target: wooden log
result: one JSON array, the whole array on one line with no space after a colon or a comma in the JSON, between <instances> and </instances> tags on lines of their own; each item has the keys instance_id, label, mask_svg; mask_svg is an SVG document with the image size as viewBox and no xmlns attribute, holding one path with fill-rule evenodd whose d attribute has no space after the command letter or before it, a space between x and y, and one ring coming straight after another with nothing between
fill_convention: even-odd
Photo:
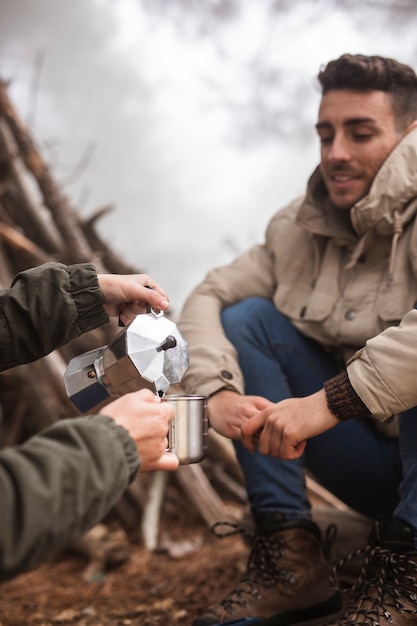
<instances>
[{"instance_id":1,"label":"wooden log","mask_svg":"<svg viewBox=\"0 0 417 626\"><path fill-rule=\"evenodd\" d=\"M10 102L5 83L0 81L0 113L6 121L13 135L20 152L21 157L28 170L34 177L42 194L45 207L49 209L65 244L65 250L62 257L63 261L69 263L91 262L95 256L82 233L77 212L75 208L54 179L49 168L46 164L25 126ZM96 259L96 263L101 267L100 259Z\"/></svg>"},{"instance_id":2,"label":"wooden log","mask_svg":"<svg viewBox=\"0 0 417 626\"><path fill-rule=\"evenodd\" d=\"M221 462L218 462L216 458L211 459L207 458L202 462L202 466L210 481L226 498L230 498L241 504L246 504L248 499L246 489L229 474L224 468Z\"/></svg>"},{"instance_id":3,"label":"wooden log","mask_svg":"<svg viewBox=\"0 0 417 626\"><path fill-rule=\"evenodd\" d=\"M9 287L12 277L25 266L36 265L49 259L68 263L95 262L98 271L130 273L139 271L126 264L96 233L96 223L110 208L106 207L96 212L92 218L83 221L52 175L26 128L13 108L7 94L6 85L2 82L0 90L0 161L4 165L0 170L0 280L5 287ZM0 394L2 402L6 399L5 412L9 425L8 439L1 441L8 445L21 441L52 421L78 413L65 395L62 377L69 359L78 354L107 344L119 330L114 324L109 325L86 334L38 362L24 366L10 373L11 378L0 378ZM207 464L182 466L175 473L174 478L209 528L217 521L237 521L246 505L242 473L236 459L232 443L210 431ZM144 477L140 474L134 484L130 486L112 512L124 528L128 527L131 535L140 528L145 514L152 519L152 532L146 531L146 546L155 546L157 539L158 517L163 498L165 477L156 478L151 494L152 507L146 511ZM227 505L215 488L237 500L237 505ZM25 184L29 180L34 186L35 193Z\"/></svg>"},{"instance_id":4,"label":"wooden log","mask_svg":"<svg viewBox=\"0 0 417 626\"><path fill-rule=\"evenodd\" d=\"M139 543L142 539L141 527L143 514L147 500L147 490L144 484L147 480L143 480L143 474L139 473L126 490L122 497L113 508L107 519L111 521L114 520L118 522L134 543Z\"/></svg>"},{"instance_id":5,"label":"wooden log","mask_svg":"<svg viewBox=\"0 0 417 626\"><path fill-rule=\"evenodd\" d=\"M58 419L65 416L66 412L56 394L53 386L45 375L44 366L38 361L34 363L17 367L0 374L0 391L4 414L3 429L1 439L1 445L18 445Z\"/></svg>"},{"instance_id":6,"label":"wooden log","mask_svg":"<svg viewBox=\"0 0 417 626\"><path fill-rule=\"evenodd\" d=\"M128 264L101 238L96 229L96 222L113 209L111 205L109 205L100 209L92 216L88 219L80 222L82 229L92 249L99 252L103 263L109 272L121 274L142 273L142 271L135 268Z\"/></svg>"},{"instance_id":7,"label":"wooden log","mask_svg":"<svg viewBox=\"0 0 417 626\"><path fill-rule=\"evenodd\" d=\"M28 258L33 260L28 262L28 266L32 266L55 260L55 259L47 254L39 247L29 239L13 228L3 223L0 223L0 236L6 244L14 248L20 253L25 253Z\"/></svg>"},{"instance_id":8,"label":"wooden log","mask_svg":"<svg viewBox=\"0 0 417 626\"><path fill-rule=\"evenodd\" d=\"M10 129L4 119L0 119L0 147L2 147L2 160L8 163L8 177L3 196L7 191L10 196L10 215L14 217L14 222L24 229L26 236L34 241L49 254L58 253L64 246L61 236L51 219L47 219L48 214L45 208L40 205L40 201L34 197L34 193L29 187L29 182L21 162L18 148Z\"/></svg>"},{"instance_id":9,"label":"wooden log","mask_svg":"<svg viewBox=\"0 0 417 626\"><path fill-rule=\"evenodd\" d=\"M350 511L349 507L343 502L314 480L314 479L307 475L306 478L306 484L307 492L310 498L331 506L338 510L345 511Z\"/></svg>"},{"instance_id":10,"label":"wooden log","mask_svg":"<svg viewBox=\"0 0 417 626\"><path fill-rule=\"evenodd\" d=\"M144 548L150 551L154 551L158 546L159 532L159 524L164 494L168 478L167 472L161 471L157 471L153 473L149 489L147 502L143 513L142 524L142 533Z\"/></svg>"},{"instance_id":11,"label":"wooden log","mask_svg":"<svg viewBox=\"0 0 417 626\"><path fill-rule=\"evenodd\" d=\"M208 444L207 457L216 459L222 465L224 469L238 484L243 485L244 481L242 471L237 461L235 452L232 441L221 435L211 428L208 432Z\"/></svg>"},{"instance_id":12,"label":"wooden log","mask_svg":"<svg viewBox=\"0 0 417 626\"><path fill-rule=\"evenodd\" d=\"M188 497L209 527L219 521L235 521L237 515L228 508L211 485L200 464L181 465L176 471L176 478Z\"/></svg>"},{"instance_id":13,"label":"wooden log","mask_svg":"<svg viewBox=\"0 0 417 626\"><path fill-rule=\"evenodd\" d=\"M11 265L9 257L2 241L0 239L0 288L7 289L10 285L14 274L14 270Z\"/></svg>"}]
</instances>

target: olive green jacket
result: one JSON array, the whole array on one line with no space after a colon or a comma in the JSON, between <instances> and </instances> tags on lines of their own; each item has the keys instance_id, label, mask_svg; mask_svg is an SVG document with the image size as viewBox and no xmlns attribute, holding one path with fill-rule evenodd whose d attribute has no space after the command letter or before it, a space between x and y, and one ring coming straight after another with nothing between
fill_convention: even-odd
<instances>
[{"instance_id":1,"label":"olive green jacket","mask_svg":"<svg viewBox=\"0 0 417 626\"><path fill-rule=\"evenodd\" d=\"M338 356L342 365L371 338L390 326L397 325L406 313L413 308L417 298L417 128L407 134L393 150L381 167L367 196L358 202L349 212L335 209L330 203L319 168L315 171L309 181L306 194L275 214L267 227L265 243L254 246L229 265L212 270L185 302L178 324L189 345L191 366L181 383L187 392L209 395L224 387L244 394L244 383L234 348L225 336L221 324L220 313L223 308L254 295L273 301L277 309L289 317L294 325L305 335L314 339ZM415 379L410 370L409 377Z\"/></svg>"},{"instance_id":2,"label":"olive green jacket","mask_svg":"<svg viewBox=\"0 0 417 626\"><path fill-rule=\"evenodd\" d=\"M121 496L138 470L139 462L135 444L127 432L108 417L96 415L58 421L21 445L0 450L0 579L7 579L38 564L59 549L64 547L101 520ZM35 360L83 333L109 321L101 302L101 295L94 266L89 264L69 266L50 263L21 273L16 277L10 289L0 291L0 371Z\"/></svg>"}]
</instances>

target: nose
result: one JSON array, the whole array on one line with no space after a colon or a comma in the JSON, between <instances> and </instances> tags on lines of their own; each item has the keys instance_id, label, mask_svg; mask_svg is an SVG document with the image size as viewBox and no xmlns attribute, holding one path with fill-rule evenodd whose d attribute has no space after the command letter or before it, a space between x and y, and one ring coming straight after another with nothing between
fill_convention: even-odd
<instances>
[{"instance_id":1,"label":"nose","mask_svg":"<svg viewBox=\"0 0 417 626\"><path fill-rule=\"evenodd\" d=\"M349 142L343 133L336 133L326 155L328 161L335 162L345 162L350 160Z\"/></svg>"}]
</instances>

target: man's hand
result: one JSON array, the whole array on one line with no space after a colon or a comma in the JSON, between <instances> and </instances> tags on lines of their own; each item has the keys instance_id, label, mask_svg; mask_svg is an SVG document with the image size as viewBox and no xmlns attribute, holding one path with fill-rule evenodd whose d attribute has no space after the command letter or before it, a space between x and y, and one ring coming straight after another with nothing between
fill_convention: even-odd
<instances>
[{"instance_id":1,"label":"man's hand","mask_svg":"<svg viewBox=\"0 0 417 626\"><path fill-rule=\"evenodd\" d=\"M248 450L254 451L257 440L259 452L284 459L289 460L300 457L305 449L307 439L320 434L337 425L339 421L335 415L328 408L324 388L315 394L302 398L292 398L281 401L255 415L250 419L242 424L242 442Z\"/></svg>"},{"instance_id":2,"label":"man's hand","mask_svg":"<svg viewBox=\"0 0 417 626\"><path fill-rule=\"evenodd\" d=\"M147 388L139 391L127 394L113 401L101 409L99 413L110 417L119 425L127 430L136 443L141 462L140 471L159 470L176 470L179 464L178 459L173 453L167 451L168 443L168 427L175 414L174 407L162 401Z\"/></svg>"},{"instance_id":3,"label":"man's hand","mask_svg":"<svg viewBox=\"0 0 417 626\"><path fill-rule=\"evenodd\" d=\"M148 305L155 309L164 310L168 308L169 304L169 298L163 289L149 276L145 274L124 275L108 274L98 274L98 280L102 295L103 305L109 317L118 317L124 325L128 325L138 314L146 312Z\"/></svg>"},{"instance_id":4,"label":"man's hand","mask_svg":"<svg viewBox=\"0 0 417 626\"><path fill-rule=\"evenodd\" d=\"M229 390L225 390L217 393L210 398L208 402L208 412L210 424L217 432L228 438L240 440L242 424L247 421L250 417L267 407L274 407L274 404L262 397L258 396L244 396Z\"/></svg>"}]
</instances>

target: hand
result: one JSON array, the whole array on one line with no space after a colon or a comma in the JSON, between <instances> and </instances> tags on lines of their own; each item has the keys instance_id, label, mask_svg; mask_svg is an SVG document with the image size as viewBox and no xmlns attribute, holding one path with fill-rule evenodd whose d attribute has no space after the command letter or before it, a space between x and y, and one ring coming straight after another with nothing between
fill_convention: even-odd
<instances>
[{"instance_id":1,"label":"hand","mask_svg":"<svg viewBox=\"0 0 417 626\"><path fill-rule=\"evenodd\" d=\"M228 438L240 440L242 424L252 416L261 410L275 405L261 396L245 396L230 390L225 390L217 393L208 400L208 412L210 424L217 432Z\"/></svg>"},{"instance_id":2,"label":"hand","mask_svg":"<svg viewBox=\"0 0 417 626\"><path fill-rule=\"evenodd\" d=\"M113 274L98 274L98 280L102 295L103 305L109 317L118 317L124 325L128 325L138 314L146 312L148 305L157 310L164 310L168 308L169 304L169 298L163 289L149 276L145 274L119 275Z\"/></svg>"},{"instance_id":3,"label":"hand","mask_svg":"<svg viewBox=\"0 0 417 626\"><path fill-rule=\"evenodd\" d=\"M100 414L109 416L119 425L125 428L135 441L141 462L141 471L160 470L172 471L177 469L179 462L175 454L167 451L168 443L167 435L169 423L174 417L175 412L173 407L162 401L147 388L125 395L108 404L100 410Z\"/></svg>"},{"instance_id":4,"label":"hand","mask_svg":"<svg viewBox=\"0 0 417 626\"><path fill-rule=\"evenodd\" d=\"M242 425L242 442L248 450L254 451L257 440L259 452L288 460L299 458L305 450L306 440L322 433L337 425L340 420L328 409L325 391L323 389L305 398L292 398L283 400L255 415Z\"/></svg>"}]
</instances>

